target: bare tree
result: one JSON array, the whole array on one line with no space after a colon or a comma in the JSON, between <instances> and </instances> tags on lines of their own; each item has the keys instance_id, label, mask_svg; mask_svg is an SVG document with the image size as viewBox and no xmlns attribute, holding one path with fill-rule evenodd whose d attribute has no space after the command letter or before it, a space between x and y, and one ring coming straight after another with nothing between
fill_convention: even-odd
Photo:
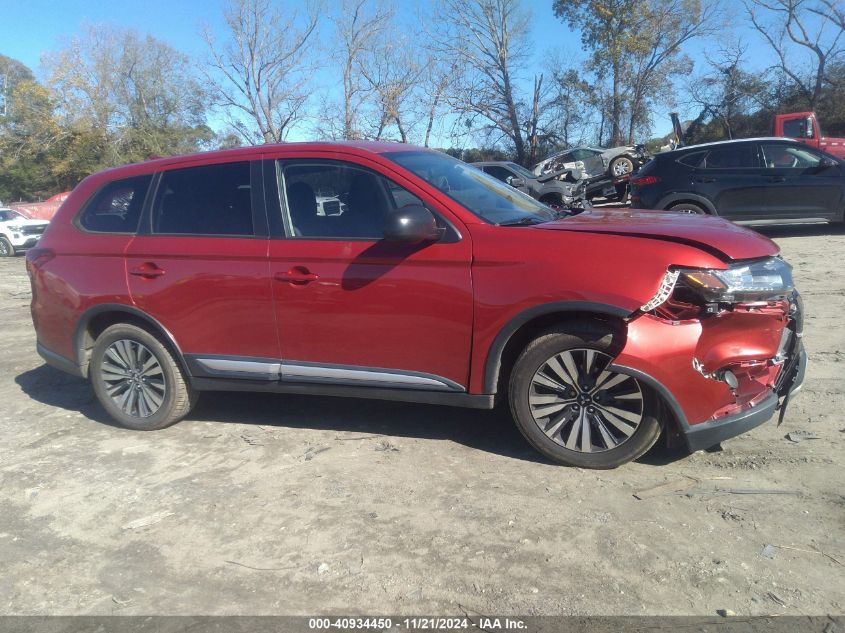
<instances>
[{"instance_id":1,"label":"bare tree","mask_svg":"<svg viewBox=\"0 0 845 633\"><path fill-rule=\"evenodd\" d=\"M360 109L368 90L367 82L361 77L362 58L373 49L379 36L388 26L393 16L393 11L377 4L373 4L372 0L342 0L339 10L331 19L334 24L337 39L340 43L342 68L343 92L343 137L347 139L359 138L362 134L358 119Z\"/></svg>"},{"instance_id":2,"label":"bare tree","mask_svg":"<svg viewBox=\"0 0 845 633\"><path fill-rule=\"evenodd\" d=\"M448 59L438 54L438 50L430 49L423 65L424 73L420 97L423 104L423 117L426 123L423 143L424 147L429 147L435 120L440 114L444 114L443 108L450 90L456 78L458 66L457 61L453 59Z\"/></svg>"},{"instance_id":3,"label":"bare tree","mask_svg":"<svg viewBox=\"0 0 845 633\"><path fill-rule=\"evenodd\" d=\"M383 39L364 57L360 61L360 73L375 98L371 100L374 104L375 132L373 136L380 140L391 125L395 125L402 143L408 142L408 127L414 123L408 118L414 118L413 107L414 91L423 72L419 61L414 58L414 51L409 42L392 37Z\"/></svg>"},{"instance_id":4,"label":"bare tree","mask_svg":"<svg viewBox=\"0 0 845 633\"><path fill-rule=\"evenodd\" d=\"M837 58L845 53L845 46L841 43L845 32L845 9L840 1L834 0L744 0L745 7L753 25L777 55L779 69L793 81L811 109L815 109L821 96L827 76L827 69ZM795 47L806 50L813 61L809 69L802 69L790 52ZM763 15L770 17L768 22Z\"/></svg>"},{"instance_id":5,"label":"bare tree","mask_svg":"<svg viewBox=\"0 0 845 633\"><path fill-rule=\"evenodd\" d=\"M761 79L744 70L743 65L747 46L741 43L734 43L721 48L715 58L707 55L708 71L690 79L687 88L690 102L700 109L699 121L710 119L719 123L725 136L732 138L736 137L739 118L746 116L751 107L765 107L762 96L765 92L765 84Z\"/></svg>"},{"instance_id":6,"label":"bare tree","mask_svg":"<svg viewBox=\"0 0 845 633\"><path fill-rule=\"evenodd\" d=\"M217 43L208 27L203 34L210 53L209 77L219 92L221 106L241 116L232 116L232 124L245 139L272 143L284 141L292 126L304 116L303 109L309 98L307 83L314 69L316 56L310 54L309 46L318 24L318 14L312 10L303 15L295 9L287 8L283 13L272 6L270 0L230 0L224 14L228 31L225 43Z\"/></svg>"},{"instance_id":7,"label":"bare tree","mask_svg":"<svg viewBox=\"0 0 845 633\"><path fill-rule=\"evenodd\" d=\"M528 61L531 48L529 15L517 0L441 0L433 20L441 28L436 35L441 52L457 61L459 72L451 97L453 106L471 119L481 118L492 141L506 139L513 147L516 160L525 164L528 153L522 124L524 120L517 95L518 69Z\"/></svg>"}]
</instances>

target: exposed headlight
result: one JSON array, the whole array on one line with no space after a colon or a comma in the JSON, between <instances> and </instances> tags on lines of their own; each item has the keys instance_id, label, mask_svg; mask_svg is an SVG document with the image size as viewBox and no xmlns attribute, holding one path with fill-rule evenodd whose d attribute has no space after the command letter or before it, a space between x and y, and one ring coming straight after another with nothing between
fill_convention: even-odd
<instances>
[{"instance_id":1,"label":"exposed headlight","mask_svg":"<svg viewBox=\"0 0 845 633\"><path fill-rule=\"evenodd\" d=\"M699 296L707 303L729 302L733 303L763 301L781 298L789 294L794 288L791 266L779 257L773 257L765 259L731 265L727 270L703 269L680 269L679 283L683 283L690 291Z\"/></svg>"},{"instance_id":2,"label":"exposed headlight","mask_svg":"<svg viewBox=\"0 0 845 633\"><path fill-rule=\"evenodd\" d=\"M642 312L648 312L664 304L671 297L676 303L697 305L727 303L744 303L773 300L787 297L793 290L792 267L777 256L765 259L733 264L726 270L710 269L675 269L667 271L655 296L646 304L641 307Z\"/></svg>"},{"instance_id":3,"label":"exposed headlight","mask_svg":"<svg viewBox=\"0 0 845 633\"><path fill-rule=\"evenodd\" d=\"M14 232L18 232L21 230L21 226L17 225L7 225L7 229Z\"/></svg>"}]
</instances>

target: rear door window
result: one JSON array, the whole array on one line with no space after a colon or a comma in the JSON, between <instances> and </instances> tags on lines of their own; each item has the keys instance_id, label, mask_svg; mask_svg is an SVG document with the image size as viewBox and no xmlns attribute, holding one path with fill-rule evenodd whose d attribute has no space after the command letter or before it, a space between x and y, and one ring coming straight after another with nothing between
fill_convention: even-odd
<instances>
[{"instance_id":1,"label":"rear door window","mask_svg":"<svg viewBox=\"0 0 845 633\"><path fill-rule=\"evenodd\" d=\"M146 194L152 179L152 175L145 175L111 182L99 190L86 205L79 219L79 225L87 231L101 233L133 233L137 231Z\"/></svg>"},{"instance_id":2,"label":"rear door window","mask_svg":"<svg viewBox=\"0 0 845 633\"><path fill-rule=\"evenodd\" d=\"M751 144L742 144L744 145L728 146L711 149L705 158L702 167L706 169L737 169L754 168L759 167L756 152L755 145Z\"/></svg>"},{"instance_id":3,"label":"rear door window","mask_svg":"<svg viewBox=\"0 0 845 633\"><path fill-rule=\"evenodd\" d=\"M678 159L677 162L694 168L700 165L704 157L707 152L696 152L692 153L686 154Z\"/></svg>"},{"instance_id":4,"label":"rear door window","mask_svg":"<svg viewBox=\"0 0 845 633\"><path fill-rule=\"evenodd\" d=\"M152 234L166 234L216 236L240 236L251 237L255 235L251 199L250 163L242 162L200 166L163 172L152 210Z\"/></svg>"}]
</instances>

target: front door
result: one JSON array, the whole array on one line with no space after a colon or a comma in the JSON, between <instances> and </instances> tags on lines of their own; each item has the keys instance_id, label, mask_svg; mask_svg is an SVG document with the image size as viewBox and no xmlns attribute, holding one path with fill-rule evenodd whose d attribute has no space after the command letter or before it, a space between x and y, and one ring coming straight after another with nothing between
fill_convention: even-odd
<instances>
[{"instance_id":1,"label":"front door","mask_svg":"<svg viewBox=\"0 0 845 633\"><path fill-rule=\"evenodd\" d=\"M761 145L761 156L765 169L765 178L768 186L766 203L768 215L774 218L798 219L839 218L843 206L842 166L826 167L821 166L823 155L815 150L799 145L764 141Z\"/></svg>"},{"instance_id":2,"label":"front door","mask_svg":"<svg viewBox=\"0 0 845 633\"><path fill-rule=\"evenodd\" d=\"M260 162L245 161L192 167L166 171L161 174L154 200L138 234L129 245L126 252L127 277L133 302L141 310L159 321L172 335L184 354L194 375L209 377L277 380L279 373L279 352L267 258L268 239L261 187Z\"/></svg>"},{"instance_id":3,"label":"front door","mask_svg":"<svg viewBox=\"0 0 845 633\"><path fill-rule=\"evenodd\" d=\"M374 387L462 391L468 383L472 320L471 247L469 235L460 233L443 209L437 209L412 182L405 186L378 173L377 167L336 160L298 159L267 163L268 207L273 228L273 204L279 200L277 211L282 219L279 235L270 241L270 263L281 352L283 380ZM422 204L434 212L445 231L440 242L418 245L391 243L382 239L386 214L409 203Z\"/></svg>"}]
</instances>

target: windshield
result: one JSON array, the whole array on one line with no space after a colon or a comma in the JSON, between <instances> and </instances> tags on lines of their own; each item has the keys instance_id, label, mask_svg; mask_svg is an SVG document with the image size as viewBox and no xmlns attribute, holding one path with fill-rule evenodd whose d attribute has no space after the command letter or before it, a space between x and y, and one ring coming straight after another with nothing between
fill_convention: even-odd
<instances>
[{"instance_id":1,"label":"windshield","mask_svg":"<svg viewBox=\"0 0 845 633\"><path fill-rule=\"evenodd\" d=\"M484 220L496 224L529 224L550 221L556 219L557 215L554 211L530 197L476 168L444 154L433 152L390 152L383 155L426 181Z\"/></svg>"},{"instance_id":2,"label":"windshield","mask_svg":"<svg viewBox=\"0 0 845 633\"><path fill-rule=\"evenodd\" d=\"M8 221L13 220L26 219L22 215L12 210L0 210L0 221Z\"/></svg>"}]
</instances>

